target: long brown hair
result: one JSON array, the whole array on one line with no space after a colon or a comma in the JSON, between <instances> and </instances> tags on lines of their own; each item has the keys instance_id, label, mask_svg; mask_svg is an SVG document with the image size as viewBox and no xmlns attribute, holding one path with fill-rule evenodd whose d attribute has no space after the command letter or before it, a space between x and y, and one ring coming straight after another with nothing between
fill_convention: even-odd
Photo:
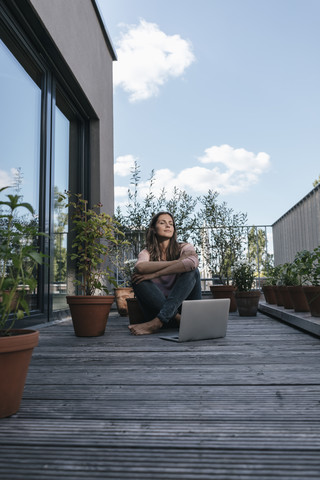
<instances>
[{"instance_id":1,"label":"long brown hair","mask_svg":"<svg viewBox=\"0 0 320 480\"><path fill-rule=\"evenodd\" d=\"M160 216L165 214L170 216L173 222L174 231L173 235L170 240L166 255L168 261L175 260L179 258L180 254L180 247L177 241L177 235L175 222L173 217L171 213L165 211L161 211L152 217L147 233L146 242L146 247L150 255L150 261L159 261L161 256L158 239L156 233L155 226Z\"/></svg>"}]
</instances>

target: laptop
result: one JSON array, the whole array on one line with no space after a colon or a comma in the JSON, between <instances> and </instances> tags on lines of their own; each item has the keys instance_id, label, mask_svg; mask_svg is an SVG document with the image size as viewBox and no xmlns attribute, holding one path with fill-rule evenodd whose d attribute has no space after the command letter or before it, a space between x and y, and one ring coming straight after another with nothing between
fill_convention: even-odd
<instances>
[{"instance_id":1,"label":"laptop","mask_svg":"<svg viewBox=\"0 0 320 480\"><path fill-rule=\"evenodd\" d=\"M183 301L182 306L179 334L175 335L161 336L160 339L177 342L181 342L219 338L226 336L228 318L229 316L230 299L202 299L200 300L187 300Z\"/></svg>"}]
</instances>

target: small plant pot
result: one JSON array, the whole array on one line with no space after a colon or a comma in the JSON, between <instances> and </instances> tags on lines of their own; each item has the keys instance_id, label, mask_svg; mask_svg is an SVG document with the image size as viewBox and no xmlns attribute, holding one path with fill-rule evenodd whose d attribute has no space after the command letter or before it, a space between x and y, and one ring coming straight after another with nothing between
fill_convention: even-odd
<instances>
[{"instance_id":1,"label":"small plant pot","mask_svg":"<svg viewBox=\"0 0 320 480\"><path fill-rule=\"evenodd\" d=\"M297 312L309 312L310 310L305 293L302 286L298 285L299 286L288 286L288 291L292 301L293 307L296 313Z\"/></svg>"},{"instance_id":2,"label":"small plant pot","mask_svg":"<svg viewBox=\"0 0 320 480\"><path fill-rule=\"evenodd\" d=\"M134 296L134 292L132 288L130 287L119 287L115 289L114 288L115 299L119 315L122 316L127 317L128 315L128 310L127 301L126 303L127 298L133 298Z\"/></svg>"},{"instance_id":3,"label":"small plant pot","mask_svg":"<svg viewBox=\"0 0 320 480\"><path fill-rule=\"evenodd\" d=\"M12 329L9 336L0 336L0 418L8 417L14 414L19 410L30 361L34 347L38 345L39 331L20 329Z\"/></svg>"},{"instance_id":4,"label":"small plant pot","mask_svg":"<svg viewBox=\"0 0 320 480\"><path fill-rule=\"evenodd\" d=\"M274 290L276 298L276 302L277 306L284 306L284 301L282 296L282 292L279 286L275 286L275 290Z\"/></svg>"},{"instance_id":5,"label":"small plant pot","mask_svg":"<svg viewBox=\"0 0 320 480\"><path fill-rule=\"evenodd\" d=\"M234 312L237 310L237 306L235 298L234 293L236 290L235 286L229 285L211 285L210 288L212 295L213 299L229 298L230 300L230 305L229 312Z\"/></svg>"},{"instance_id":6,"label":"small plant pot","mask_svg":"<svg viewBox=\"0 0 320 480\"><path fill-rule=\"evenodd\" d=\"M261 295L260 290L252 290L247 292L239 291L235 291L235 300L237 305L239 316L256 316L257 313L260 296Z\"/></svg>"},{"instance_id":7,"label":"small plant pot","mask_svg":"<svg viewBox=\"0 0 320 480\"><path fill-rule=\"evenodd\" d=\"M281 296L284 308L287 309L293 309L293 303L290 295L287 286L278 286L279 291L281 292Z\"/></svg>"},{"instance_id":8,"label":"small plant pot","mask_svg":"<svg viewBox=\"0 0 320 480\"><path fill-rule=\"evenodd\" d=\"M69 305L74 329L75 335L81 337L88 337L104 335L107 322L110 310L115 297L112 295L102 295L100 296L67 296L66 298Z\"/></svg>"},{"instance_id":9,"label":"small plant pot","mask_svg":"<svg viewBox=\"0 0 320 480\"><path fill-rule=\"evenodd\" d=\"M303 290L307 300L311 315L316 317L320 317L320 286L303 286Z\"/></svg>"},{"instance_id":10,"label":"small plant pot","mask_svg":"<svg viewBox=\"0 0 320 480\"><path fill-rule=\"evenodd\" d=\"M275 286L273 285L264 285L263 287L263 291L265 298L266 302L269 304L276 304L277 302L276 296L275 293Z\"/></svg>"},{"instance_id":11,"label":"small plant pot","mask_svg":"<svg viewBox=\"0 0 320 480\"><path fill-rule=\"evenodd\" d=\"M128 309L129 323L132 324L144 323L146 321L144 318L143 312L138 302L137 298L127 298L126 300Z\"/></svg>"}]
</instances>

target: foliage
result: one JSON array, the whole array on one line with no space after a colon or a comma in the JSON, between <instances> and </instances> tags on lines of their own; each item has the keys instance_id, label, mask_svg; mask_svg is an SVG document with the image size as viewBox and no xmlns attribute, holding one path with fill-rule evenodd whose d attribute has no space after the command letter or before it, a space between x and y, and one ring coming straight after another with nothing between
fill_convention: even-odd
<instances>
[{"instance_id":1,"label":"foliage","mask_svg":"<svg viewBox=\"0 0 320 480\"><path fill-rule=\"evenodd\" d=\"M172 195L169 199L166 189L162 189L158 197L153 193L155 178L154 170L151 172L149 180L149 189L144 198L140 203L139 196L140 167L136 161L132 170L132 175L130 184L133 185L133 191L128 188L128 201L124 211L117 207L115 218L122 226L122 231L128 232L139 231L147 231L152 216L161 211L169 211L174 217L180 241L187 241L190 236L190 232L197 228L197 217L194 212L198 201L190 195L176 187L174 187Z\"/></svg>"},{"instance_id":2,"label":"foliage","mask_svg":"<svg viewBox=\"0 0 320 480\"><path fill-rule=\"evenodd\" d=\"M0 251L0 329L4 330L6 335L13 326L16 320L23 318L25 312L29 315L29 309L26 297L27 290L33 291L37 285L37 266L42 263L44 255L39 252L38 243L38 237L45 234L38 232L37 224L32 217L29 221L18 216L21 209L25 209L34 217L34 212L33 208L29 203L21 202L21 195L6 195L7 200L0 201L1 212ZM6 323L8 319L12 320L9 327L5 329ZM10 187L5 187L0 189L0 193L6 189Z\"/></svg>"},{"instance_id":3,"label":"foliage","mask_svg":"<svg viewBox=\"0 0 320 480\"><path fill-rule=\"evenodd\" d=\"M272 255L267 253L267 240L266 231L261 228L255 227L257 226L252 226L248 232L248 257L249 261L255 264L257 272L265 272L267 267L272 260Z\"/></svg>"},{"instance_id":4,"label":"foliage","mask_svg":"<svg viewBox=\"0 0 320 480\"><path fill-rule=\"evenodd\" d=\"M131 280L134 270L135 265L137 261L136 257L135 259L125 260L122 265L121 267L121 271L123 278L123 282L122 286L131 286Z\"/></svg>"},{"instance_id":5,"label":"foliage","mask_svg":"<svg viewBox=\"0 0 320 480\"><path fill-rule=\"evenodd\" d=\"M313 187L315 187L320 184L320 174L319 173L319 177L316 179L315 180L313 183Z\"/></svg>"},{"instance_id":6,"label":"foliage","mask_svg":"<svg viewBox=\"0 0 320 480\"><path fill-rule=\"evenodd\" d=\"M235 213L224 201L221 205L217 201L218 193L209 190L208 194L203 196L200 200L203 206L199 214L199 218L204 228L203 238L199 238L199 242L201 246L204 261L209 265L212 275L218 275L222 283L228 283L231 276L231 267L239 261L243 252L243 246L245 242L245 226L247 219L247 215L242 213Z\"/></svg>"},{"instance_id":7,"label":"foliage","mask_svg":"<svg viewBox=\"0 0 320 480\"><path fill-rule=\"evenodd\" d=\"M236 263L232 268L232 275L233 285L236 286L237 290L246 292L251 290L253 285L255 270L255 266L250 262L245 260L241 260Z\"/></svg>"},{"instance_id":8,"label":"foliage","mask_svg":"<svg viewBox=\"0 0 320 480\"><path fill-rule=\"evenodd\" d=\"M114 275L109 266L101 267L110 253L112 246L126 245L127 243L123 238L123 234L119 229L119 224L109 215L99 210L103 204L99 203L92 208L88 208L88 200L84 199L81 194L73 194L67 191L64 195L60 195L59 201L62 202L68 199L68 203L64 206L71 208L71 219L72 225L71 230L74 235L72 246L73 252L70 256L71 260L74 261L77 269L78 278L75 278L74 283L78 288L82 295L94 295L96 289L109 294L109 284L117 286Z\"/></svg>"},{"instance_id":9,"label":"foliage","mask_svg":"<svg viewBox=\"0 0 320 480\"><path fill-rule=\"evenodd\" d=\"M66 282L67 274L67 258L66 237L67 239L66 227L68 220L68 213L60 201L59 203L59 198L61 194L55 185L54 190L54 263L53 267L54 271L54 282L57 283Z\"/></svg>"},{"instance_id":10,"label":"foliage","mask_svg":"<svg viewBox=\"0 0 320 480\"><path fill-rule=\"evenodd\" d=\"M303 250L297 253L294 262L301 278L301 283L306 284L310 284L316 286L320 285L320 245L313 250L314 251Z\"/></svg>"},{"instance_id":11,"label":"foliage","mask_svg":"<svg viewBox=\"0 0 320 480\"><path fill-rule=\"evenodd\" d=\"M279 266L279 284L282 285L289 286L293 286L300 285L301 281L300 280L300 276L298 271L297 266L294 262L289 264L289 262Z\"/></svg>"},{"instance_id":12,"label":"foliage","mask_svg":"<svg viewBox=\"0 0 320 480\"><path fill-rule=\"evenodd\" d=\"M174 217L179 237L178 241L189 241L192 233L198 230L197 216L195 212L197 200L182 190L175 187L170 198L164 188L157 197L153 192L154 188L155 176L154 171L152 171L149 179L149 189L143 199L139 202L139 184L141 171L139 166L136 161L132 170L131 184L134 190L128 189L128 201L124 209L118 207L116 210L115 218L120 224L120 229L125 235L132 247L132 256L137 257L142 248L145 246L146 234L152 216L160 211L169 211Z\"/></svg>"},{"instance_id":13,"label":"foliage","mask_svg":"<svg viewBox=\"0 0 320 480\"><path fill-rule=\"evenodd\" d=\"M132 245L132 256L136 257L145 244L145 236L150 220L154 214L160 211L168 211L174 216L178 234L178 241L190 241L201 255L203 262L203 266L208 266L212 276L218 275L222 282L228 282L231 277L231 266L240 259L245 245L247 244L246 227L247 218L246 214L234 212L225 202L218 204L218 193L209 190L208 194L200 197L193 197L186 192L175 187L170 198L164 188L157 197L154 193L155 174L152 170L149 180L149 189L143 200L139 201L140 168L136 161L132 172L131 184L134 188L128 190L128 201L124 209L118 207L116 213L116 220L121 224L120 228Z\"/></svg>"}]
</instances>

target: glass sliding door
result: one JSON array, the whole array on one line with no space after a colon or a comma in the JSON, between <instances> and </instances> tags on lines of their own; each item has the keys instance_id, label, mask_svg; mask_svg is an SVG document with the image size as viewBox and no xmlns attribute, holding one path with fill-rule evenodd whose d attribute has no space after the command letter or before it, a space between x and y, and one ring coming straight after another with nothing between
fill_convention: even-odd
<instances>
[{"instance_id":1,"label":"glass sliding door","mask_svg":"<svg viewBox=\"0 0 320 480\"><path fill-rule=\"evenodd\" d=\"M20 208L17 214L23 222L39 225L39 182L40 160L40 136L41 114L41 91L39 78L32 78L12 54L5 44L0 39L0 146L0 187L11 186L1 194L2 200L6 194L21 195L21 201L30 203L35 211L35 215L31 215L27 209ZM33 292L28 293L29 310L35 310L39 308L38 288Z\"/></svg>"}]
</instances>

